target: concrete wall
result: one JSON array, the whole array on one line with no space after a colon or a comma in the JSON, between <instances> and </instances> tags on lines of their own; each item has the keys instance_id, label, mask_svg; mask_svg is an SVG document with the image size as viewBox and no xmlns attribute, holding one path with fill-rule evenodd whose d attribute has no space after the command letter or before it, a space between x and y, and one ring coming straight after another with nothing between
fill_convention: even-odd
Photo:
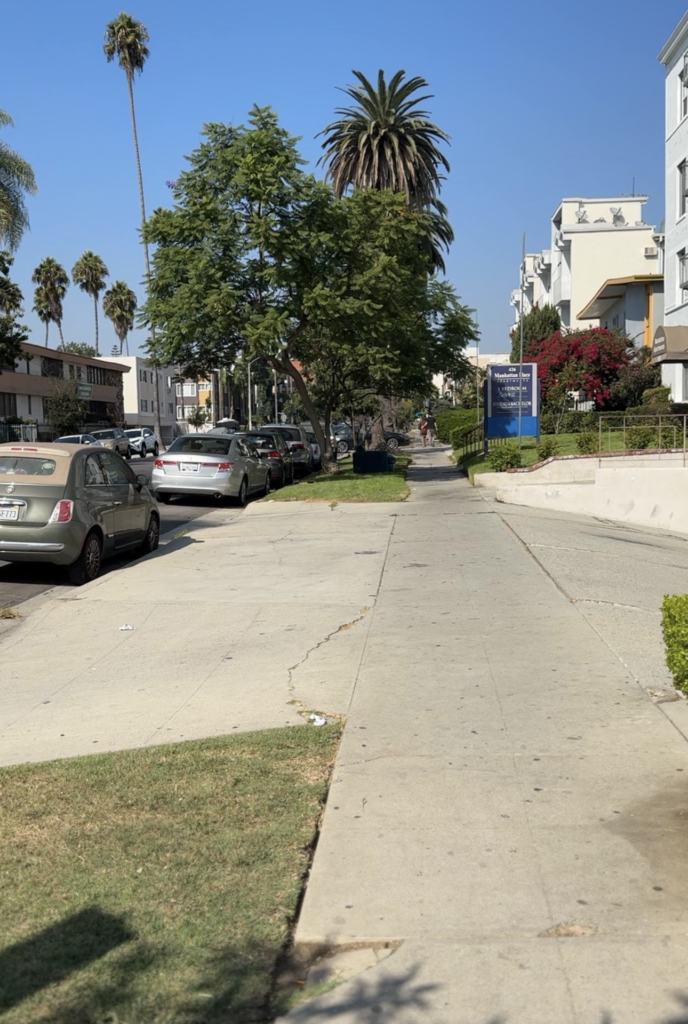
<instances>
[{"instance_id":1,"label":"concrete wall","mask_svg":"<svg viewBox=\"0 0 688 1024\"><path fill-rule=\"evenodd\" d=\"M688 468L671 468L658 462L653 468L605 467L596 469L592 483L540 484L528 487L504 485L497 490L496 497L499 502L587 515L643 526L648 526L678 533L688 533Z\"/></svg>"},{"instance_id":2,"label":"concrete wall","mask_svg":"<svg viewBox=\"0 0 688 1024\"><path fill-rule=\"evenodd\" d=\"M596 470L603 468L630 468L634 469L655 468L682 468L684 463L683 452L661 452L655 453L645 452L640 454L626 455L580 456L555 458L531 469L518 471L513 473L488 473L476 474L473 479L474 486L488 488L523 488L542 484L563 483L594 482Z\"/></svg>"}]
</instances>

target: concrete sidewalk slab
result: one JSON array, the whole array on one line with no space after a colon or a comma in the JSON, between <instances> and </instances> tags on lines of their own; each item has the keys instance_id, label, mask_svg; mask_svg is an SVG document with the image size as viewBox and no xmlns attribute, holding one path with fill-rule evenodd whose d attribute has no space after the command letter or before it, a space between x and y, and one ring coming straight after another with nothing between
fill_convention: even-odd
<instances>
[{"instance_id":1,"label":"concrete sidewalk slab","mask_svg":"<svg viewBox=\"0 0 688 1024\"><path fill-rule=\"evenodd\" d=\"M346 945L402 940L402 946L381 964L293 1012L287 1019L312 1024L351 1024L371 1020L464 1024L647 1023L669 1019L688 988L688 858L688 743L660 707L654 704L604 635L563 589L570 573L576 593L625 595L639 580L635 569L617 561L611 584L599 568L614 541L597 536L599 590L580 565L595 563L584 544L563 562L558 552L574 531L545 524L557 556L548 566L537 561L538 523L523 519L517 525L528 541L433 453L425 455L411 499L398 515L329 797L324 823L297 930L296 943ZM675 551L664 548L645 570L652 579L646 614L655 613L659 590L675 577Z\"/></svg>"}]
</instances>

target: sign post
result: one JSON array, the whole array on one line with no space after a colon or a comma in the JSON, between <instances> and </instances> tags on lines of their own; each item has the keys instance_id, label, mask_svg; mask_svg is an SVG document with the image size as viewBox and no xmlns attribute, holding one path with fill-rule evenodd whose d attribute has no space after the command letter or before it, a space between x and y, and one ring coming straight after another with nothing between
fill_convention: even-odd
<instances>
[{"instance_id":1,"label":"sign post","mask_svg":"<svg viewBox=\"0 0 688 1024\"><path fill-rule=\"evenodd\" d=\"M485 438L520 438L524 436L537 437L539 433L539 422L537 364L533 363L491 365L488 371L485 418Z\"/></svg>"}]
</instances>

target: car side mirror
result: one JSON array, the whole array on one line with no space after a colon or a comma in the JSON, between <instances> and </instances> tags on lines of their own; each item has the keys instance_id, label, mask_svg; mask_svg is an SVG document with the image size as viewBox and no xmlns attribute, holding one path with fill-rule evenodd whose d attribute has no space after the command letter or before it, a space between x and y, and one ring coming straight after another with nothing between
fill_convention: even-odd
<instances>
[{"instance_id":1,"label":"car side mirror","mask_svg":"<svg viewBox=\"0 0 688 1024\"><path fill-rule=\"evenodd\" d=\"M136 482L139 490L148 484L148 479L146 475L142 474L136 474Z\"/></svg>"}]
</instances>

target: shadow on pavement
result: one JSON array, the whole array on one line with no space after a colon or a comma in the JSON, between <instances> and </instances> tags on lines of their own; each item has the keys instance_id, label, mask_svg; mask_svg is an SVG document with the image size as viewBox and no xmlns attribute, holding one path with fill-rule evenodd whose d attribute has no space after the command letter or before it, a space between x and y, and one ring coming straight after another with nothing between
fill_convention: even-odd
<instances>
[{"instance_id":1,"label":"shadow on pavement","mask_svg":"<svg viewBox=\"0 0 688 1024\"><path fill-rule=\"evenodd\" d=\"M102 911L95 907L85 909L41 931L37 935L9 947L0 954L0 1012L4 1012L49 986L65 980L74 973L135 937L122 919Z\"/></svg>"}]
</instances>

